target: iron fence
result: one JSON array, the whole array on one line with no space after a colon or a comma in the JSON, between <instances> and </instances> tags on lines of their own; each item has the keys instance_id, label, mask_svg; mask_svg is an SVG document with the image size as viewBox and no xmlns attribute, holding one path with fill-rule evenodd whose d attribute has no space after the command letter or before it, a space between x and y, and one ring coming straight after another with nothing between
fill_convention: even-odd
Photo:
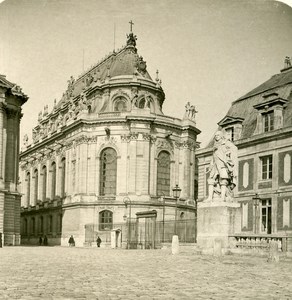
<instances>
[{"instance_id":1,"label":"iron fence","mask_svg":"<svg viewBox=\"0 0 292 300\"><path fill-rule=\"evenodd\" d=\"M128 219L127 223L114 223L111 230L106 230L100 231L98 225L88 224L85 227L85 243L90 244L94 243L96 241L97 235L101 236L103 243L110 244L113 237L112 231L116 231L120 233L118 248L125 244L128 249L150 249L161 248L162 244L172 242L172 238L174 234L178 235L180 243L192 243L196 242L196 219L180 220L176 220L176 233L175 230L175 220L159 221L154 221L150 219L139 220L139 222L135 219Z\"/></svg>"}]
</instances>

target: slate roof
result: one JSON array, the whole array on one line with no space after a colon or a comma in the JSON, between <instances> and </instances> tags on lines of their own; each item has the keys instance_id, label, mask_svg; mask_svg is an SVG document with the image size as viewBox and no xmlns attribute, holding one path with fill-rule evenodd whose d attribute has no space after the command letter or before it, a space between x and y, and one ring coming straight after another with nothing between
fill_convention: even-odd
<instances>
[{"instance_id":1,"label":"slate roof","mask_svg":"<svg viewBox=\"0 0 292 300\"><path fill-rule=\"evenodd\" d=\"M138 78L140 76L146 79L153 81L146 68L146 62L143 59L137 52L135 45L127 45L122 48L116 52L111 53L95 65L85 72L74 82L72 96L73 98L79 95L83 90L87 80L88 76L92 76L95 83L98 79L102 83L108 78L113 78L119 76L133 76L133 74L137 74ZM64 94L62 98L57 105L57 107L61 107L62 103L67 101L66 97ZM145 69L144 71L143 64L145 65ZM142 65L142 69L138 67Z\"/></svg>"},{"instance_id":2,"label":"slate roof","mask_svg":"<svg viewBox=\"0 0 292 300\"><path fill-rule=\"evenodd\" d=\"M279 98L283 99L288 100L287 106L284 110L284 122L283 127L292 126L292 67L291 67L273 76L268 80L257 87L248 93L233 102L231 106L226 115L227 116L233 118L243 118L242 127L241 139L248 138L252 136L256 127L257 117L258 112L254 105L257 105L267 101L265 97L268 94L273 93L277 93ZM208 144L207 148L213 146L213 137Z\"/></svg>"}]
</instances>

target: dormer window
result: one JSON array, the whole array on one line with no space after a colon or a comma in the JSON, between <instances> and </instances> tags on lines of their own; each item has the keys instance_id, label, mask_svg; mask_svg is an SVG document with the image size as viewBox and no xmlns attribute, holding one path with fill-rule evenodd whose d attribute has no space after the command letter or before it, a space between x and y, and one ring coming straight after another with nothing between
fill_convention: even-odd
<instances>
[{"instance_id":1,"label":"dormer window","mask_svg":"<svg viewBox=\"0 0 292 300\"><path fill-rule=\"evenodd\" d=\"M233 141L234 141L234 127L230 127L225 129L226 136L225 136L228 140Z\"/></svg>"},{"instance_id":2,"label":"dormer window","mask_svg":"<svg viewBox=\"0 0 292 300\"><path fill-rule=\"evenodd\" d=\"M258 134L268 132L279 129L283 127L283 110L286 106L288 100L280 98L277 93L272 93L263 95L264 101L254 106L255 109L258 110L257 125L254 134Z\"/></svg>"},{"instance_id":3,"label":"dormer window","mask_svg":"<svg viewBox=\"0 0 292 300\"><path fill-rule=\"evenodd\" d=\"M123 112L123 111L127 111L127 100L123 97L119 97L115 100L114 105L114 111Z\"/></svg>"},{"instance_id":4,"label":"dormer window","mask_svg":"<svg viewBox=\"0 0 292 300\"><path fill-rule=\"evenodd\" d=\"M266 132L274 130L274 111L270 111L270 112L262 114L263 118L264 132Z\"/></svg>"},{"instance_id":5,"label":"dormer window","mask_svg":"<svg viewBox=\"0 0 292 300\"><path fill-rule=\"evenodd\" d=\"M228 116L224 117L218 124L224 131L225 133L225 138L231 141L235 141L239 139L240 139L242 130L242 123L244 120L243 118L237 117Z\"/></svg>"}]
</instances>

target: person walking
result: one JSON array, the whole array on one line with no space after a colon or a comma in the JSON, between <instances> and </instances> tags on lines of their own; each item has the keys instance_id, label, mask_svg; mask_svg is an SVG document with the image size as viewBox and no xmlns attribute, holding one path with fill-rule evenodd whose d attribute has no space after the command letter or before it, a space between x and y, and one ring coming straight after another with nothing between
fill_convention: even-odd
<instances>
[{"instance_id":1,"label":"person walking","mask_svg":"<svg viewBox=\"0 0 292 300\"><path fill-rule=\"evenodd\" d=\"M41 235L39 238L39 245L41 246L43 241Z\"/></svg>"},{"instance_id":2,"label":"person walking","mask_svg":"<svg viewBox=\"0 0 292 300\"><path fill-rule=\"evenodd\" d=\"M97 247L100 247L100 245L102 241L100 237L98 235L97 237L97 241L96 239Z\"/></svg>"},{"instance_id":3,"label":"person walking","mask_svg":"<svg viewBox=\"0 0 292 300\"><path fill-rule=\"evenodd\" d=\"M75 246L75 241L73 237L73 235L71 235L68 242L69 243L69 247L71 247Z\"/></svg>"},{"instance_id":4,"label":"person walking","mask_svg":"<svg viewBox=\"0 0 292 300\"><path fill-rule=\"evenodd\" d=\"M48 244L48 239L46 235L45 234L44 239L43 243L44 241L44 246L47 246Z\"/></svg>"}]
</instances>

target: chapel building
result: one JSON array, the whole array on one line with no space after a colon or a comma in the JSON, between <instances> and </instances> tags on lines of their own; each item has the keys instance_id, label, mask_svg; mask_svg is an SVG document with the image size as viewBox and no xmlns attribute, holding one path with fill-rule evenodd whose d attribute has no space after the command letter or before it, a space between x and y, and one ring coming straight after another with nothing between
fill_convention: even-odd
<instances>
[{"instance_id":1,"label":"chapel building","mask_svg":"<svg viewBox=\"0 0 292 300\"><path fill-rule=\"evenodd\" d=\"M219 130L224 132L226 138L234 142L238 149L238 170L237 185L234 196L235 201L241 203L241 229L235 236L237 247L253 248L253 245L266 247L266 243L271 239L278 241L280 249L284 251L292 251L292 239L288 237L292 232L292 67L289 57L286 57L284 67L280 72L245 95L234 101L226 115L222 120L218 122ZM199 179L199 201L202 201L208 197L208 170L213 150L213 141L205 149L201 149L197 152Z\"/></svg>"},{"instance_id":2,"label":"chapel building","mask_svg":"<svg viewBox=\"0 0 292 300\"><path fill-rule=\"evenodd\" d=\"M198 147L197 136L200 132L196 127L195 118L195 108L188 103L185 115L180 119L164 115L162 109L165 97L158 74L154 81L149 74L145 60L137 54L136 37L132 31L127 36L127 45L109 55L76 79L71 76L66 91L49 113L47 105L39 115L37 126L33 130L32 144L26 142L20 157L20 176L23 197L21 214L22 230L21 235L23 244L37 244L40 238L47 237L49 244L67 245L71 234L74 238L76 246L93 246L98 235L102 238L102 244L118 247L131 243L133 247L156 248L161 242L169 240L177 228L179 235L191 235L191 241L195 241L196 188L195 152ZM178 221L189 220L189 225L180 231ZM181 191L178 199L173 197L173 188L177 185Z\"/></svg>"},{"instance_id":3,"label":"chapel building","mask_svg":"<svg viewBox=\"0 0 292 300\"><path fill-rule=\"evenodd\" d=\"M22 115L21 110L21 106L27 101L28 97L24 94L19 86L7 80L5 75L0 75L0 246L5 245L20 245L20 220L21 198L18 183L19 143L20 122Z\"/></svg>"}]
</instances>

